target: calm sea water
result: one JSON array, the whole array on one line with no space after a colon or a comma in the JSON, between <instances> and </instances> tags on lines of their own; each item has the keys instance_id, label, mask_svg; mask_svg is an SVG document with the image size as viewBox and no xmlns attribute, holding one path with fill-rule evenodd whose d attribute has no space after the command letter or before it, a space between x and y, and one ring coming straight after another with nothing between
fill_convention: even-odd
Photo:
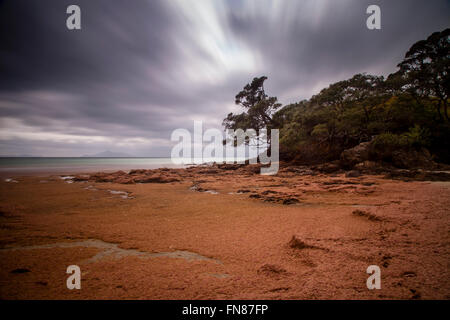
<instances>
[{"instance_id":1,"label":"calm sea water","mask_svg":"<svg viewBox=\"0 0 450 320\"><path fill-rule=\"evenodd\" d=\"M170 158L105 158L63 157L59 158L51 157L4 157L0 159L0 172L4 174L11 173L26 173L55 172L67 173L99 171L120 170L143 169L152 169L166 167L182 167L179 165L174 165Z\"/></svg>"}]
</instances>

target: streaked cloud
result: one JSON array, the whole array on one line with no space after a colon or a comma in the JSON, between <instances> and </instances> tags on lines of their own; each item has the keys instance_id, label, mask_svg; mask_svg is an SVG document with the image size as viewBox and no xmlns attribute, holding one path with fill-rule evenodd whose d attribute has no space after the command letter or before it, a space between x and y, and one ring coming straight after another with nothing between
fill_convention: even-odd
<instances>
[{"instance_id":1,"label":"streaked cloud","mask_svg":"<svg viewBox=\"0 0 450 320\"><path fill-rule=\"evenodd\" d=\"M269 77L266 88L270 94L278 96L283 104L309 97L330 83L360 72L387 74L393 70L411 44L433 32L447 27L450 16L450 2L443 0L428 2L413 0L398 1L322 0L214 0L162 0L140 1L98 0L43 0L37 1L7 0L0 3L0 155L25 154L63 156L74 156L106 150L121 151L140 156L166 156L170 154L170 133L177 128L191 129L193 120L203 120L206 127L219 127L227 112L239 110L234 104L234 95L255 76L265 75ZM382 31L370 31L365 28L365 9L370 4L379 4L382 9ZM69 31L65 28L66 6L77 3L82 9L82 31Z\"/></svg>"}]
</instances>

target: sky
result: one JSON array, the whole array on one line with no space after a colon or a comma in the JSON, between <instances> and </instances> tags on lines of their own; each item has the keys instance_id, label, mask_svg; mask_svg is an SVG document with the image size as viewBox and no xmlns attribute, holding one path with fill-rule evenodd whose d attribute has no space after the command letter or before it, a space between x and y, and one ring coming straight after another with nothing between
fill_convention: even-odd
<instances>
[{"instance_id":1,"label":"sky","mask_svg":"<svg viewBox=\"0 0 450 320\"><path fill-rule=\"evenodd\" d=\"M234 96L255 77L268 76L264 87L269 95L276 96L283 105L309 98L330 84L363 72L385 76L394 71L410 46L432 33L450 27L450 0L407 0L403 1L349 0L144 0L0 0L0 156L78 156L106 151L122 152L135 156L168 157L174 143L170 141L171 132L178 128L192 129L194 120L204 121L204 128L221 128L222 121L229 112L242 112L234 103ZM381 30L369 30L366 26L366 9L371 3L381 7ZM68 30L66 26L66 8L73 3L81 8L81 30Z\"/></svg>"}]
</instances>

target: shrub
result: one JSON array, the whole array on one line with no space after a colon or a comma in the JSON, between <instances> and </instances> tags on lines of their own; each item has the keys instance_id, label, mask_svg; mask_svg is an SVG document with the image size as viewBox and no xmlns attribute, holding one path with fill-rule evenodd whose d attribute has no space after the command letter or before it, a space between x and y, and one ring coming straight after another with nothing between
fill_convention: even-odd
<instances>
[{"instance_id":1,"label":"shrub","mask_svg":"<svg viewBox=\"0 0 450 320\"><path fill-rule=\"evenodd\" d=\"M402 135L407 142L409 146L416 147L414 148L419 148L428 146L429 142L430 134L429 130L427 128L423 128L418 125L413 126L415 127L410 128L408 132L407 132Z\"/></svg>"},{"instance_id":2,"label":"shrub","mask_svg":"<svg viewBox=\"0 0 450 320\"><path fill-rule=\"evenodd\" d=\"M407 148L409 145L407 138L403 135L394 134L387 132L389 133L384 133L379 135L375 137L371 144L369 152L369 157L375 160L380 160L391 161L393 152L398 149Z\"/></svg>"}]
</instances>

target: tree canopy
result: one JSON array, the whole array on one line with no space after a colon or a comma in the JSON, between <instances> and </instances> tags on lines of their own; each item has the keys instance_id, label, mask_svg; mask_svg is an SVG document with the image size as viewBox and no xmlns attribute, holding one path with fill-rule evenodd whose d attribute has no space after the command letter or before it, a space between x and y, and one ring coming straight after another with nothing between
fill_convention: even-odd
<instances>
[{"instance_id":1,"label":"tree canopy","mask_svg":"<svg viewBox=\"0 0 450 320\"><path fill-rule=\"evenodd\" d=\"M235 114L231 113L224 119L223 124L226 129L254 129L257 131L263 128L271 128L274 126L275 122L272 117L274 111L281 107L281 104L277 102L277 97L270 97L265 93L264 86L264 81L268 79L265 75L259 78L255 77L252 82L246 85L243 90L238 93L235 98L235 103L242 106L245 110L242 114Z\"/></svg>"},{"instance_id":2,"label":"tree canopy","mask_svg":"<svg viewBox=\"0 0 450 320\"><path fill-rule=\"evenodd\" d=\"M256 77L235 96L235 103L243 107L245 111L239 114L230 113L223 121L225 128L234 129L280 128L280 153L285 160L294 159L307 163L330 161L338 158L341 152L362 142L376 140L375 145L384 150L393 150L400 148L426 148L430 150L437 161L450 163L450 126L448 106L450 85L449 78L450 54L450 29L431 34L427 39L416 42L407 52L403 60L398 65L399 70L386 77L362 73L330 85L309 99L281 107L276 97L269 97L264 89L265 76Z\"/></svg>"}]
</instances>

